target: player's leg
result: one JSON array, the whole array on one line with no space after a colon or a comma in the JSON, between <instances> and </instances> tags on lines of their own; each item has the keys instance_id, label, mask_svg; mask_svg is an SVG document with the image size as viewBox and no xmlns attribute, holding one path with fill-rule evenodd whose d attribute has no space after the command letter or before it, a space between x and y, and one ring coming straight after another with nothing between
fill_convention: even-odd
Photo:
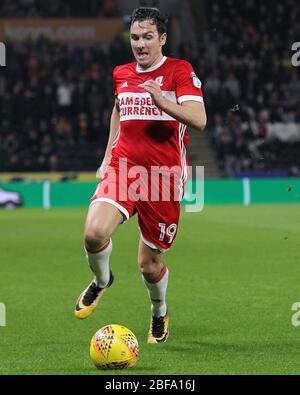
<instances>
[{"instance_id":1,"label":"player's leg","mask_svg":"<svg viewBox=\"0 0 300 395\"><path fill-rule=\"evenodd\" d=\"M166 301L166 291L168 280L168 270L166 266L163 261L163 252L155 248L151 248L143 242L142 237L139 242L138 260L139 268L148 290L151 301L151 306L152 314L157 317L165 315L167 310Z\"/></svg>"},{"instance_id":2,"label":"player's leg","mask_svg":"<svg viewBox=\"0 0 300 395\"><path fill-rule=\"evenodd\" d=\"M113 276L109 266L109 260L112 250L112 243L111 236L120 224L124 221L124 217L117 207L107 202L100 201L92 203L89 209L86 221L84 236L85 249L88 263L94 275L94 279L78 298L74 314L78 318L86 318L93 312L100 298L104 292L113 282Z\"/></svg>"},{"instance_id":3,"label":"player's leg","mask_svg":"<svg viewBox=\"0 0 300 395\"><path fill-rule=\"evenodd\" d=\"M148 342L153 344L166 341L168 337L168 323L169 323L166 299L166 294L167 290L169 273L167 268L163 261L163 253L153 245L153 248L145 244L141 237L139 244L138 259L139 268L146 286L151 303L151 318L150 329L148 335Z\"/></svg>"},{"instance_id":4,"label":"player's leg","mask_svg":"<svg viewBox=\"0 0 300 395\"><path fill-rule=\"evenodd\" d=\"M89 209L86 221L84 235L84 244L89 265L95 276L95 282L97 286L103 288L108 284L110 275L109 264L109 260L112 250L112 243L111 236L117 228L124 220L123 214L113 205L109 203L100 201L98 202L92 203Z\"/></svg>"},{"instance_id":5,"label":"player's leg","mask_svg":"<svg viewBox=\"0 0 300 395\"><path fill-rule=\"evenodd\" d=\"M151 318L151 324L148 336L148 343L157 343L166 341L169 334L169 321L166 297L169 275L169 271L164 263L163 257L163 252L167 251L172 245L176 237L180 211L180 205L178 201L148 201L140 202L137 207L139 227L141 232L141 238L139 246L138 262L151 302L152 317Z\"/></svg>"}]
</instances>

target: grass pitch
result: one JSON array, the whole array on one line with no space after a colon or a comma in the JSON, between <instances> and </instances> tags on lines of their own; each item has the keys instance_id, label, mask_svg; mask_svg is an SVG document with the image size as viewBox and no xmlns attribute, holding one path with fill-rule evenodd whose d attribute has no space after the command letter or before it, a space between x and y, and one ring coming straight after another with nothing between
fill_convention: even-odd
<instances>
[{"instance_id":1,"label":"grass pitch","mask_svg":"<svg viewBox=\"0 0 300 395\"><path fill-rule=\"evenodd\" d=\"M300 374L300 328L292 325L292 305L300 300L300 205L262 205L249 207L233 206L207 206L202 213L182 213L179 233L173 247L165 256L170 272L168 299L170 315L170 335L167 344L147 345L146 340L150 317L148 297L137 268L136 260L138 241L136 218L122 226L113 238L114 248L110 264L116 278L113 285L106 293L91 318L79 322L73 316L73 310L77 297L91 279L82 248L82 236L86 209L29 210L0 211L0 301L6 305L6 327L0 327L0 374L129 374L133 375L186 374ZM140 344L140 359L133 369L122 371L98 371L89 360L89 344L92 336L102 325L116 323L129 327L136 335Z\"/></svg>"}]
</instances>

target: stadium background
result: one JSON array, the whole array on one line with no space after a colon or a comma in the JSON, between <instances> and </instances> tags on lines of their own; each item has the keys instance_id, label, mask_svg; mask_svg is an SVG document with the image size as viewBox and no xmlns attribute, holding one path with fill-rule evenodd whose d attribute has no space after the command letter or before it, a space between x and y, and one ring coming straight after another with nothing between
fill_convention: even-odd
<instances>
[{"instance_id":1,"label":"stadium background","mask_svg":"<svg viewBox=\"0 0 300 395\"><path fill-rule=\"evenodd\" d=\"M299 201L293 185L299 186L297 180L293 180L291 193L286 193L286 182L281 185L265 180L274 177L299 177L300 119L300 95L299 68L293 67L291 47L299 35L297 23L298 7L295 1L272 7L270 2L204 1L168 1L159 3L163 11L170 15L169 36L165 54L189 60L202 81L209 124L204 134L190 133L191 139L189 153L190 164L204 166L206 183L205 203L250 202L272 202L272 197L281 202ZM110 114L113 102L112 74L113 66L131 61L131 54L128 39L128 16L139 1L58 1L50 2L25 0L1 3L0 41L6 44L7 66L1 68L0 81L0 162L1 182L27 180L65 180L90 181L90 186L83 185L82 193L75 189L78 199L64 204L84 206L94 187L94 174L103 156L108 136ZM44 187L18 185L1 185L22 193L25 206L57 205L56 193L45 187L49 194L47 202L42 202L45 196ZM211 183L210 179L230 178L235 180L249 178L250 182ZM257 177L264 177L264 182L255 182ZM23 172L40 173L23 176ZM223 196L217 193L220 188L225 192ZM262 197L267 190L268 196ZM73 190L70 184L70 196ZM240 197L235 199L237 191Z\"/></svg>"},{"instance_id":2,"label":"stadium background","mask_svg":"<svg viewBox=\"0 0 300 395\"><path fill-rule=\"evenodd\" d=\"M300 131L300 68L292 65L292 43L300 41L299 6L295 0L280 1L196 0L133 1L127 0L87 0L83 1L3 0L0 4L0 41L6 45L6 67L0 67L0 189L20 192L25 210L1 210L1 254L0 301L7 305L7 327L0 329L5 334L0 352L0 373L93 373L87 357L81 363L87 341L97 328L99 316L83 328L68 316L85 279L89 281L81 245L83 222L90 197L96 186L95 171L101 162L107 142L109 120L114 98L111 78L113 66L131 61L128 30L129 15L137 5L157 5L170 16L166 55L188 59L202 81L208 120L206 131L202 134L190 131L189 164L205 166L205 210L197 214L183 213L181 233L169 259L174 267L174 280L170 287L174 310L180 309L174 321L175 338L165 349L152 351L142 342L145 352L136 374L189 373L300 373L299 352L295 350L297 329L290 324L292 304L299 299L297 277L299 273ZM120 272L120 286L103 302L106 322L118 321L132 327L141 339L146 328L137 325L131 313L126 314L120 300L125 300L141 317L148 316L146 301L137 306L135 293L128 295L126 279L127 269L136 285L140 281L133 264L137 236L134 222L116 236L116 250L113 262ZM179 280L188 276L181 264L183 254L195 279L185 279L185 288ZM20 360L13 354L14 344L25 332ZM142 286L135 291L142 301L146 298ZM33 327L24 311L35 315ZM68 300L65 307L61 306L60 295ZM69 348L70 343L77 345L73 355ZM44 360L45 349L50 354L49 361ZM56 353L61 357L61 365L56 364ZM178 289L184 289L185 303ZM192 311L184 314L186 303ZM69 271L75 265L76 269L71 277ZM196 247L201 239L201 254ZM153 368L157 360L162 361L160 366ZM14 206L10 200L2 205ZM61 307L51 309L52 302ZM23 307L30 301L34 307ZM17 291L21 283L22 297ZM73 334L65 342L67 333ZM44 334L47 329L50 340Z\"/></svg>"}]
</instances>

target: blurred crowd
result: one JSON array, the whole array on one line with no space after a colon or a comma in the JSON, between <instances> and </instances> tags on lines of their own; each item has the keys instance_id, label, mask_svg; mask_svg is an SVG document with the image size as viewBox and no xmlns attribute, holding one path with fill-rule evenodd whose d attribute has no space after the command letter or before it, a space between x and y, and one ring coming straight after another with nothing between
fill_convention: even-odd
<instances>
[{"instance_id":1,"label":"blurred crowd","mask_svg":"<svg viewBox=\"0 0 300 395\"><path fill-rule=\"evenodd\" d=\"M196 46L183 40L175 54L169 54L189 60L202 81L208 120L207 133L215 150L222 174L226 176L233 176L245 172L261 172L280 169L298 176L300 143L282 143L265 139L268 125L275 122L300 122L300 68L293 67L291 61L291 46L293 42L300 41L299 6L296 0L281 2L246 0L215 0L204 2L207 16ZM19 170L92 170L97 167L105 149L109 130L109 120L114 98L112 82L113 66L131 61L131 54L126 31L113 41L105 52L100 46L79 47L47 42L44 38L36 42L8 45L9 61L10 66L0 71L0 169L8 171ZM50 2L38 0L2 0L0 7L1 16L22 16L22 9L34 16L79 16L80 2L54 0ZM86 17L100 15L113 16L118 14L118 1L108 1L84 0Z\"/></svg>"},{"instance_id":2,"label":"blurred crowd","mask_svg":"<svg viewBox=\"0 0 300 395\"><path fill-rule=\"evenodd\" d=\"M300 143L283 145L278 141L269 142L265 139L268 123L281 122L300 122L300 68L293 67L291 61L292 54L291 47L293 42L300 41L300 4L295 0L288 0L284 2L246 0L242 2L235 0L216 0L212 2L207 1L208 28L198 48L199 58L196 65L203 77L209 123L208 132L220 163L221 169L225 175L232 176L240 172L255 171L263 172L278 168L288 170L300 166Z\"/></svg>"},{"instance_id":3,"label":"blurred crowd","mask_svg":"<svg viewBox=\"0 0 300 395\"><path fill-rule=\"evenodd\" d=\"M0 76L0 168L5 171L56 170L89 170L96 169L103 155L108 135L111 110L114 103L114 93L112 79L112 70L114 65L131 60L130 48L122 42L122 35L113 41L109 49L109 55L103 53L101 47L68 47L62 44L52 43L42 39L34 43L8 45L10 67L6 67Z\"/></svg>"}]
</instances>

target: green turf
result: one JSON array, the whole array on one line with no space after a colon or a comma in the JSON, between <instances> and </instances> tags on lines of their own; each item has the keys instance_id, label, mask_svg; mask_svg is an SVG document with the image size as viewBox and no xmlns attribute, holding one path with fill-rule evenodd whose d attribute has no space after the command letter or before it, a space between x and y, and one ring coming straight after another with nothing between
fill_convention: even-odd
<instances>
[{"instance_id":1,"label":"green turf","mask_svg":"<svg viewBox=\"0 0 300 395\"><path fill-rule=\"evenodd\" d=\"M94 314L88 320L78 321L73 316L73 308L78 295L91 279L82 248L82 235L86 210L76 209L0 211L0 301L6 305L6 327L0 327L0 374L104 374L94 368L89 359L89 342L95 331L107 323L118 323L129 327L137 335L140 345L140 359L134 368L124 371L106 371L105 374L292 374L300 374L300 327L291 326L292 304L300 300L300 205L262 205L249 207L233 206L210 206L200 213L182 213L180 231L172 249L165 255L170 271L168 298L170 314L170 336L167 343L152 346L146 343L150 314L147 294L136 265L138 232L135 219L122 226L114 237L114 247L111 264L115 277L115 283L104 296Z\"/></svg>"}]
</instances>

